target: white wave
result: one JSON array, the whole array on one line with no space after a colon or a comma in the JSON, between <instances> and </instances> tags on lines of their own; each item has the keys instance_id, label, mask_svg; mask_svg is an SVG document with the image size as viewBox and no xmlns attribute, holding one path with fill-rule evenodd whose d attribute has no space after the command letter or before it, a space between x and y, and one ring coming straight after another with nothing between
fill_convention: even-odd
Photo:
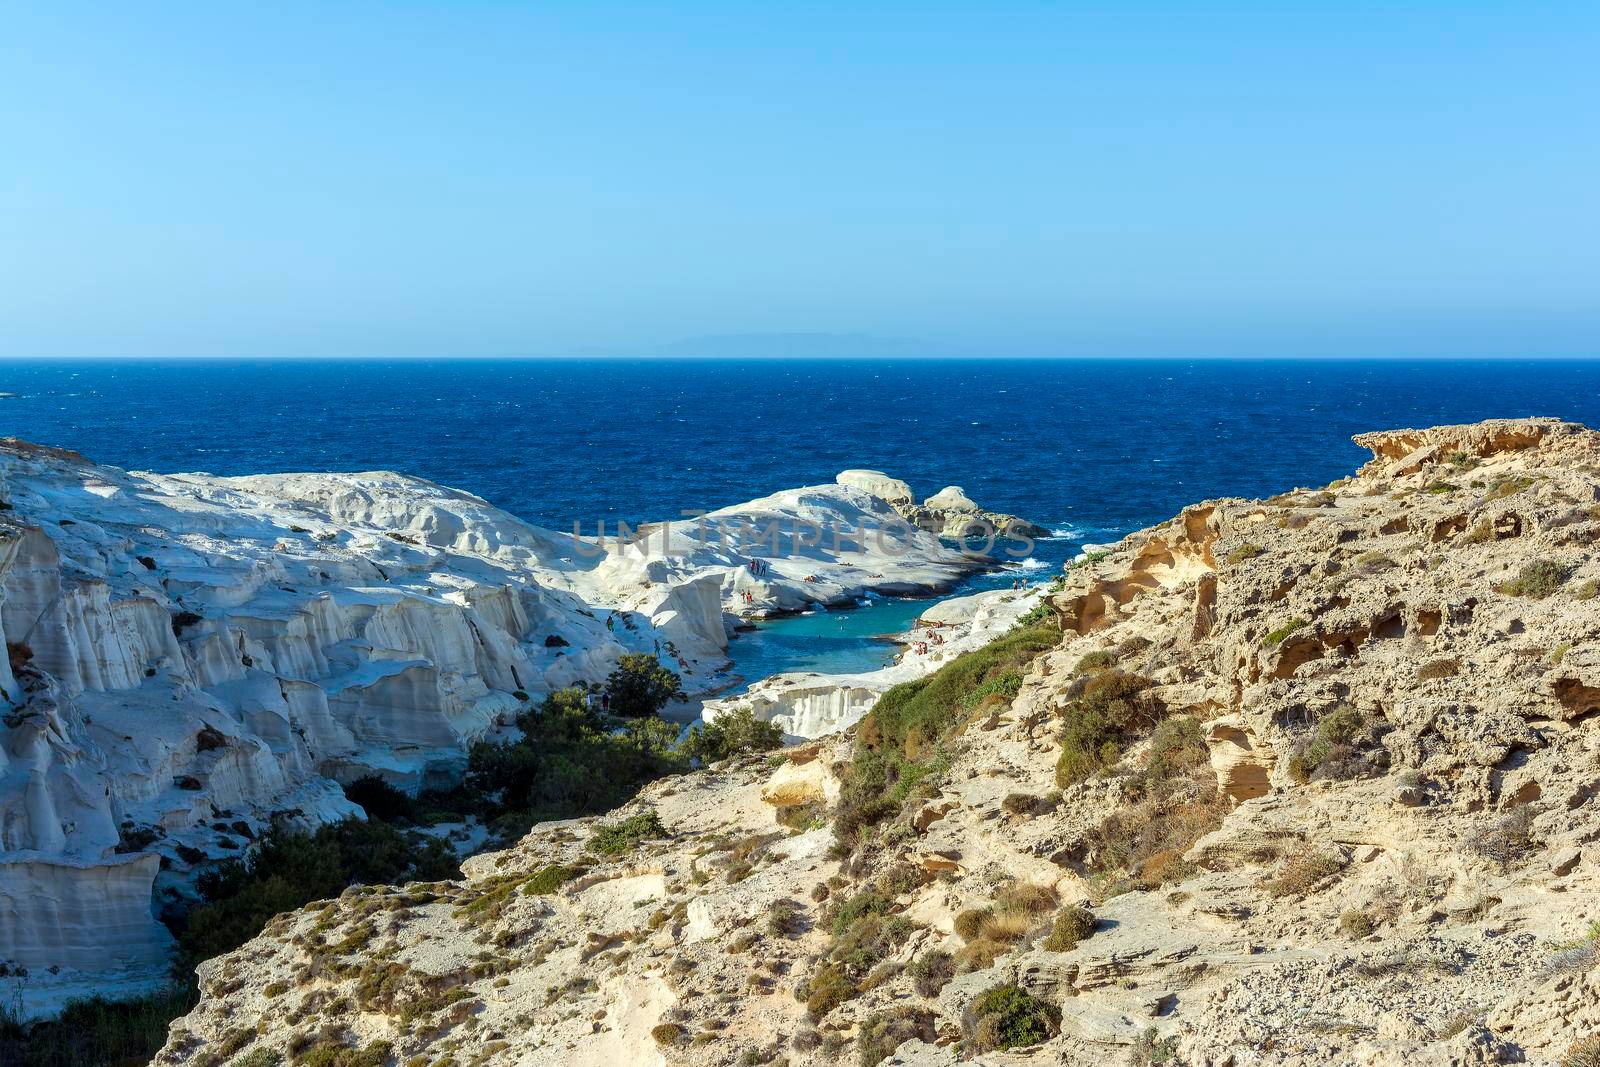
<instances>
[{"instance_id":1,"label":"white wave","mask_svg":"<svg viewBox=\"0 0 1600 1067\"><path fill-rule=\"evenodd\" d=\"M1026 570L1040 570L1047 569L1052 565L1036 558L1029 557L1018 562L1012 565L1019 569Z\"/></svg>"},{"instance_id":2,"label":"white wave","mask_svg":"<svg viewBox=\"0 0 1600 1067\"><path fill-rule=\"evenodd\" d=\"M1052 529L1049 535L1045 537L1038 538L1038 540L1059 540L1075 538L1082 536L1083 531L1076 527L1065 527Z\"/></svg>"}]
</instances>

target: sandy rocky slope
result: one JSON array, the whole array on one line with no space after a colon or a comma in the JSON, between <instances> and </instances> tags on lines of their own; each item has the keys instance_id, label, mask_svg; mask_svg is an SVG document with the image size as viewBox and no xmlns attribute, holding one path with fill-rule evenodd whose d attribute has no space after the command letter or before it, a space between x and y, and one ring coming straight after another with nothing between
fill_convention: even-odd
<instances>
[{"instance_id":1,"label":"sandy rocky slope","mask_svg":"<svg viewBox=\"0 0 1600 1067\"><path fill-rule=\"evenodd\" d=\"M659 783L609 818L540 825L513 848L472 858L464 882L360 889L279 918L255 941L202 967L203 1002L175 1025L158 1063L184 1066L304 1060L439 1067L498 1064L992 1063L1378 1064L1555 1063L1600 1032L1600 956L1589 923L1600 918L1600 598L1600 433L1550 419L1362 434L1375 458L1350 479L1261 501L1221 500L1196 505L1070 569L1050 597L1059 630L1000 700L984 699L938 742L949 757L896 799L904 806L851 843L834 842L855 759L885 743L879 714L773 757L750 757ZM1168 772L1173 756L1133 727L1094 774L1057 776L1065 739L1101 695L1120 686L1143 716L1182 726L1203 742L1199 762ZM997 985L1028 998L1043 1033L996 1026L979 1001ZM594 849L603 828L652 808L664 829L616 855ZM851 975L841 997L819 997L839 973ZM1127 843L1142 834L1172 846L1155 851Z\"/></svg>"},{"instance_id":2,"label":"sandy rocky slope","mask_svg":"<svg viewBox=\"0 0 1600 1067\"><path fill-rule=\"evenodd\" d=\"M0 623L8 648L0 681L0 966L29 972L21 988L24 1014L46 1014L73 995L134 993L166 982L171 939L154 912L191 891L194 873L210 859L237 854L273 820L307 827L358 813L339 785L372 773L410 791L458 777L470 742L503 730L521 710L557 687L603 680L624 652L658 654L697 700L730 684L728 641L741 618L853 603L870 594L943 592L981 564L870 494L842 483L795 489L694 519L653 526L640 544L535 528L473 496L392 472L224 477L131 473L58 449L0 440ZM758 576L746 565L756 556L769 565Z\"/></svg>"}]
</instances>

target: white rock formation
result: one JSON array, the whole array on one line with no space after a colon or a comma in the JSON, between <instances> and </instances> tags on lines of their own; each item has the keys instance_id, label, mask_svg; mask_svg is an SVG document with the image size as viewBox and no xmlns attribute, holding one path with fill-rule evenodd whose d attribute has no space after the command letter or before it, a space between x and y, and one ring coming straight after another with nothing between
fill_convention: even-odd
<instances>
[{"instance_id":1,"label":"white rock formation","mask_svg":"<svg viewBox=\"0 0 1600 1067\"><path fill-rule=\"evenodd\" d=\"M944 589L981 564L902 523L885 501L841 485L792 490L697 519L655 526L636 544L537 529L471 495L391 472L223 477L137 473L95 464L72 452L0 441L0 622L11 655L0 666L0 960L29 969L25 1012L48 1011L69 993L136 991L164 975L170 938L154 918L153 886L180 893L197 861L239 849L277 815L311 824L359 813L337 784L375 773L408 790L450 781L462 768L466 747L554 688L603 679L624 652L657 653L694 694L725 686L727 613L762 614L851 601L867 592L926 593Z\"/></svg>"},{"instance_id":2,"label":"white rock formation","mask_svg":"<svg viewBox=\"0 0 1600 1067\"><path fill-rule=\"evenodd\" d=\"M893 478L881 471L864 469L854 469L841 472L837 477L838 484L858 488L891 504L902 506L914 503L914 496L907 482Z\"/></svg>"},{"instance_id":3,"label":"white rock formation","mask_svg":"<svg viewBox=\"0 0 1600 1067\"><path fill-rule=\"evenodd\" d=\"M947 486L918 505L909 485L880 471L867 469L850 469L837 474L837 484L861 490L887 503L903 518L914 526L948 539L981 540L990 535L1005 544L992 544L981 550L996 554L1007 551L1014 558L1019 558L1031 548L1026 539L1049 536L1050 530L1012 515L982 510L959 486Z\"/></svg>"},{"instance_id":4,"label":"white rock formation","mask_svg":"<svg viewBox=\"0 0 1600 1067\"><path fill-rule=\"evenodd\" d=\"M952 511L976 513L980 511L976 503L971 500L960 486L948 486L924 501L924 506L932 510L941 511Z\"/></svg>"}]
</instances>

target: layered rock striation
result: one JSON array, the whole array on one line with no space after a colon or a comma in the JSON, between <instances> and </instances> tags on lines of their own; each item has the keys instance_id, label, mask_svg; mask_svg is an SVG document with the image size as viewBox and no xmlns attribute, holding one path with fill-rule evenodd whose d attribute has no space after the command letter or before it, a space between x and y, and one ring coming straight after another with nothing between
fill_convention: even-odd
<instances>
[{"instance_id":1,"label":"layered rock striation","mask_svg":"<svg viewBox=\"0 0 1600 1067\"><path fill-rule=\"evenodd\" d=\"M534 527L468 494L390 472L223 477L135 473L94 463L74 453L10 440L0 446L0 622L10 655L0 663L0 961L28 970L25 1011L46 1011L68 994L132 992L164 981L170 937L153 916L206 859L237 853L273 821L310 825L359 813L339 785L373 773L408 791L454 781L471 742L505 727L526 704L561 686L601 682L624 652L652 653L681 675L690 696L726 686L727 638L734 617L849 603L870 592L931 594L984 564L904 525L884 501L838 484L793 490L695 519L657 525L635 538L581 537Z\"/></svg>"},{"instance_id":2,"label":"layered rock striation","mask_svg":"<svg viewBox=\"0 0 1600 1067\"><path fill-rule=\"evenodd\" d=\"M364 888L278 919L257 941L202 967L202 1004L174 1027L160 1064L187 1067L227 1050L359 1049L394 1062L495 1064L986 1063L1014 1065L1578 1063L1600 1043L1600 854L1596 854L1600 699L1600 433L1552 420L1512 420L1362 436L1375 458L1351 479L1266 499L1200 503L1068 570L1051 594L1054 623L1027 614L998 638L873 706L855 727L785 750L658 782L612 817L538 826L513 848L469 860L464 881L398 889ZM619 852L611 847L619 820L651 810L648 833Z\"/></svg>"}]
</instances>

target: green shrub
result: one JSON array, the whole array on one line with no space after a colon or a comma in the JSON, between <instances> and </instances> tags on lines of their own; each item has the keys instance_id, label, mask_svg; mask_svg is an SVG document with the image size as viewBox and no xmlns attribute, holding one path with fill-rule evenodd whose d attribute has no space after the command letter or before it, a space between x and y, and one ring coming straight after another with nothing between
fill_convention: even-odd
<instances>
[{"instance_id":1,"label":"green shrub","mask_svg":"<svg viewBox=\"0 0 1600 1067\"><path fill-rule=\"evenodd\" d=\"M858 981L866 978L873 968L899 950L917 928L913 922L901 916L886 916L875 912L862 916L836 935L830 947L829 958L853 979Z\"/></svg>"},{"instance_id":2,"label":"green shrub","mask_svg":"<svg viewBox=\"0 0 1600 1067\"><path fill-rule=\"evenodd\" d=\"M1096 921L1092 912L1081 905L1074 904L1060 909L1055 917L1050 934L1043 943L1042 947L1050 951L1062 952L1071 950L1081 941L1090 936L1095 928Z\"/></svg>"},{"instance_id":3,"label":"green shrub","mask_svg":"<svg viewBox=\"0 0 1600 1067\"><path fill-rule=\"evenodd\" d=\"M1544 559L1527 563L1515 578L1496 588L1499 592L1509 595L1537 599L1542 599L1554 593L1566 579L1567 569L1553 560Z\"/></svg>"},{"instance_id":4,"label":"green shrub","mask_svg":"<svg viewBox=\"0 0 1600 1067\"><path fill-rule=\"evenodd\" d=\"M1200 722L1192 716L1178 716L1159 722L1152 733L1150 747L1143 767L1132 785L1136 795L1164 794L1170 785L1202 767L1210 765L1210 754Z\"/></svg>"},{"instance_id":5,"label":"green shrub","mask_svg":"<svg viewBox=\"0 0 1600 1067\"><path fill-rule=\"evenodd\" d=\"M766 927L768 934L774 937L791 938L802 932L804 928L804 906L789 898L779 898L769 906Z\"/></svg>"},{"instance_id":6,"label":"green shrub","mask_svg":"<svg viewBox=\"0 0 1600 1067\"><path fill-rule=\"evenodd\" d=\"M618 665L607 678L606 686L611 699L611 710L616 714L627 717L642 718L655 715L672 699L682 693L681 679L676 673L663 666L655 656L645 653L629 653L621 656Z\"/></svg>"},{"instance_id":7,"label":"green shrub","mask_svg":"<svg viewBox=\"0 0 1600 1067\"><path fill-rule=\"evenodd\" d=\"M1074 668L1073 675L1080 675L1096 670L1106 669L1115 666L1115 656L1109 650L1098 650L1086 654L1080 658Z\"/></svg>"},{"instance_id":8,"label":"green shrub","mask_svg":"<svg viewBox=\"0 0 1600 1067\"><path fill-rule=\"evenodd\" d=\"M980 935L983 924L992 912L992 908L986 907L963 910L955 915L953 922L954 930L963 941L970 942L976 940Z\"/></svg>"},{"instance_id":9,"label":"green shrub","mask_svg":"<svg viewBox=\"0 0 1600 1067\"><path fill-rule=\"evenodd\" d=\"M387 1063L393 1047L386 1041L377 1041L359 1048L328 1041L317 1043L295 1057L296 1067L382 1067Z\"/></svg>"},{"instance_id":10,"label":"green shrub","mask_svg":"<svg viewBox=\"0 0 1600 1067\"><path fill-rule=\"evenodd\" d=\"M1154 726L1159 717L1158 706L1141 698L1150 681L1140 676L1114 670L1106 670L1088 677L1079 688L1079 695L1066 705L1059 739L1062 747L1056 770L1056 785L1063 787L1086 779L1118 761L1124 741Z\"/></svg>"},{"instance_id":11,"label":"green shrub","mask_svg":"<svg viewBox=\"0 0 1600 1067\"><path fill-rule=\"evenodd\" d=\"M917 955L908 969L915 989L918 994L927 997L935 997L955 974L954 959L950 953L939 950L925 950Z\"/></svg>"},{"instance_id":12,"label":"green shrub","mask_svg":"<svg viewBox=\"0 0 1600 1067\"><path fill-rule=\"evenodd\" d=\"M820 1020L835 1008L857 996L857 986L846 974L842 968L834 964L827 964L811 977L806 1002L807 1008L813 1019Z\"/></svg>"},{"instance_id":13,"label":"green shrub","mask_svg":"<svg viewBox=\"0 0 1600 1067\"><path fill-rule=\"evenodd\" d=\"M193 986L175 986L135 1000L113 1002L98 998L70 1001L56 1018L22 1026L0 1009L0 1063L45 1067L93 1067L147 1063L165 1043L170 1022L190 1011L198 1000Z\"/></svg>"},{"instance_id":14,"label":"green shrub","mask_svg":"<svg viewBox=\"0 0 1600 1067\"><path fill-rule=\"evenodd\" d=\"M1298 617L1290 620L1281 627L1268 633L1264 639L1265 643L1270 646L1276 646L1280 644L1294 632L1307 625L1307 621Z\"/></svg>"},{"instance_id":15,"label":"green shrub","mask_svg":"<svg viewBox=\"0 0 1600 1067\"><path fill-rule=\"evenodd\" d=\"M1009 793L1002 801L1001 808L1009 814L1018 816L1043 814L1056 806L1045 798L1035 794L1018 792Z\"/></svg>"},{"instance_id":16,"label":"green shrub","mask_svg":"<svg viewBox=\"0 0 1600 1067\"><path fill-rule=\"evenodd\" d=\"M996 906L1001 910L1017 912L1034 915L1052 911L1058 904L1058 895L1052 886L1036 883L1014 881L1001 888L995 895Z\"/></svg>"},{"instance_id":17,"label":"green shrub","mask_svg":"<svg viewBox=\"0 0 1600 1067\"><path fill-rule=\"evenodd\" d=\"M1351 746L1367 726L1365 715L1351 705L1341 704L1322 718L1312 739L1303 749L1291 757L1289 766L1291 778L1302 783L1308 781L1319 770L1348 754Z\"/></svg>"},{"instance_id":18,"label":"green shrub","mask_svg":"<svg viewBox=\"0 0 1600 1067\"><path fill-rule=\"evenodd\" d=\"M522 712L516 720L523 737L513 742L473 744L463 791L472 799L475 813L501 830L501 837L518 836L536 821L606 813L630 801L646 783L688 769L688 758L676 748L677 728L658 718L629 719L619 731L612 721L589 707L585 690L576 687L552 692L537 708Z\"/></svg>"},{"instance_id":19,"label":"green shrub","mask_svg":"<svg viewBox=\"0 0 1600 1067\"><path fill-rule=\"evenodd\" d=\"M931 1043L937 1039L933 1015L925 1009L901 1005L872 1015L863 1021L857 1034L858 1060L859 1067L874 1067L889 1056L905 1041L918 1038Z\"/></svg>"},{"instance_id":20,"label":"green shrub","mask_svg":"<svg viewBox=\"0 0 1600 1067\"><path fill-rule=\"evenodd\" d=\"M652 1028L651 1036L658 1045L667 1046L674 1045L687 1038L688 1034L684 1027L678 1024L669 1022L660 1024Z\"/></svg>"},{"instance_id":21,"label":"green shrub","mask_svg":"<svg viewBox=\"0 0 1600 1067\"><path fill-rule=\"evenodd\" d=\"M1492 500L1507 497L1523 490L1534 484L1535 479L1530 476L1501 476L1494 479L1490 482L1488 491L1485 495L1485 500Z\"/></svg>"},{"instance_id":22,"label":"green shrub","mask_svg":"<svg viewBox=\"0 0 1600 1067\"><path fill-rule=\"evenodd\" d=\"M547 895L554 892L561 886L583 872L582 868L557 864L545 867L527 879L523 884L525 892L531 895Z\"/></svg>"},{"instance_id":23,"label":"green shrub","mask_svg":"<svg viewBox=\"0 0 1600 1067\"><path fill-rule=\"evenodd\" d=\"M967 1049L978 1053L1042 1043L1059 1032L1061 1013L1059 1009L1013 984L1005 984L992 987L974 999L963 1018Z\"/></svg>"},{"instance_id":24,"label":"green shrub","mask_svg":"<svg viewBox=\"0 0 1600 1067\"><path fill-rule=\"evenodd\" d=\"M1168 1064L1177 1064L1177 1037L1160 1038L1154 1028L1148 1028L1141 1035L1130 1051L1127 1062L1132 1067L1157 1067Z\"/></svg>"},{"instance_id":25,"label":"green shrub","mask_svg":"<svg viewBox=\"0 0 1600 1067\"><path fill-rule=\"evenodd\" d=\"M588 850L606 855L620 855L632 851L644 840L662 838L670 836L654 808L647 808L626 819L613 823L603 823L596 826L588 843Z\"/></svg>"},{"instance_id":26,"label":"green shrub","mask_svg":"<svg viewBox=\"0 0 1600 1067\"><path fill-rule=\"evenodd\" d=\"M719 716L712 722L703 722L691 728L682 745L683 755L704 766L736 756L770 751L781 747L785 735L779 724L758 719L749 708L741 708Z\"/></svg>"},{"instance_id":27,"label":"green shrub","mask_svg":"<svg viewBox=\"0 0 1600 1067\"><path fill-rule=\"evenodd\" d=\"M229 1067L279 1067L282 1061L282 1055L278 1050L268 1047L260 1047L232 1061Z\"/></svg>"},{"instance_id":28,"label":"green shrub","mask_svg":"<svg viewBox=\"0 0 1600 1067\"><path fill-rule=\"evenodd\" d=\"M1226 563L1234 565L1262 555L1265 549L1252 543L1244 543L1232 550L1225 558Z\"/></svg>"}]
</instances>

